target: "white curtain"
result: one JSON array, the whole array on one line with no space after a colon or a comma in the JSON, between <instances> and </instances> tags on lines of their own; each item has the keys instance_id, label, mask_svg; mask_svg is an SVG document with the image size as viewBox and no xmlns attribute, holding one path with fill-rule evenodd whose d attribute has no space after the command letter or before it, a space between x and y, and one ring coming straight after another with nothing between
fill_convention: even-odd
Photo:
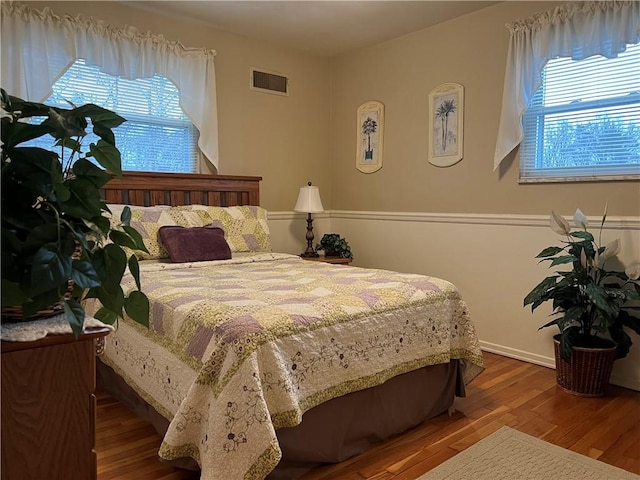
<instances>
[{"instance_id":1,"label":"white curtain","mask_svg":"<svg viewBox=\"0 0 640 480\"><path fill-rule=\"evenodd\" d=\"M90 65L96 65L106 73L132 79L150 77L157 73L169 78L178 87L181 107L199 131L199 147L210 163L218 169L218 141L217 108L214 61L215 51L196 48L188 48L177 42L169 42L159 35L140 32L131 26L115 27L96 19L82 16L56 16L49 8L39 11L27 6L10 2L2 2L1 35L1 85L9 94L31 101L42 102L51 94L52 84L78 59L83 59Z\"/></svg>"},{"instance_id":2,"label":"white curtain","mask_svg":"<svg viewBox=\"0 0 640 480\"><path fill-rule=\"evenodd\" d=\"M506 25L511 33L506 69L500 122L494 158L494 171L502 161L522 140L523 134L521 119L533 96L541 83L541 73L548 60L559 57L570 57L576 61L598 54L612 59L625 50L626 44L640 43L640 1L588 1L561 5L552 10L534 15L531 18Z\"/></svg>"}]
</instances>

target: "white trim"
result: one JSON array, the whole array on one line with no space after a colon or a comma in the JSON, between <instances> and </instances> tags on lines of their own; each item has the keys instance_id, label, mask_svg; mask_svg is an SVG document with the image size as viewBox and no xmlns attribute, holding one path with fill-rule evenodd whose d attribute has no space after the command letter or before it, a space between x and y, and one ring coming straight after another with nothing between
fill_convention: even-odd
<instances>
[{"instance_id":1,"label":"white trim","mask_svg":"<svg viewBox=\"0 0 640 480\"><path fill-rule=\"evenodd\" d=\"M535 176L519 177L518 183L522 184L545 183L560 183L583 182L595 182L618 181L636 181L640 179L640 174L630 174L608 175L577 176L540 176L542 175ZM637 165L634 167L638 168Z\"/></svg>"},{"instance_id":2,"label":"white trim","mask_svg":"<svg viewBox=\"0 0 640 480\"><path fill-rule=\"evenodd\" d=\"M549 216L543 215L491 214L427 213L419 212L385 212L363 211L330 211L330 217L363 220L377 220L411 222L468 224L491 225L524 226L549 228ZM640 230L640 217L624 216L617 217L607 217L604 229L612 229ZM590 224L599 227L601 219L600 217L588 217Z\"/></svg>"},{"instance_id":3,"label":"white trim","mask_svg":"<svg viewBox=\"0 0 640 480\"><path fill-rule=\"evenodd\" d=\"M407 212L346 211L332 210L314 214L314 218L333 218L363 220L391 221L433 223L471 224L540 227L549 228L549 216L537 215L495 214L475 214ZM604 228L611 229L640 230L640 217L627 216L609 217L608 215ZM306 215L290 211L281 211L273 212L268 212L268 218L274 220L282 220L306 217ZM599 228L601 217L590 217L588 219L590 225ZM571 220L572 215L564 214Z\"/></svg>"},{"instance_id":4,"label":"white trim","mask_svg":"<svg viewBox=\"0 0 640 480\"><path fill-rule=\"evenodd\" d=\"M480 340L479 343L482 350L493 353L542 366L555 369L555 358L539 355L525 351L512 348Z\"/></svg>"},{"instance_id":5,"label":"white trim","mask_svg":"<svg viewBox=\"0 0 640 480\"><path fill-rule=\"evenodd\" d=\"M290 211L278 211L274 212L270 211L268 213L268 220L286 220L306 218L308 214L296 212ZM331 213L327 211L312 214L314 220L317 219L322 219L331 218Z\"/></svg>"}]
</instances>

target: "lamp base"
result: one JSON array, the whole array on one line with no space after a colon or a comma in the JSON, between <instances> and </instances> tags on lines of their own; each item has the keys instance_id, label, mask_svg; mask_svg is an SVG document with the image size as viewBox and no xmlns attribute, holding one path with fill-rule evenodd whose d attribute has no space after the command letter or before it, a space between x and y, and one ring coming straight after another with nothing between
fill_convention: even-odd
<instances>
[{"instance_id":1,"label":"lamp base","mask_svg":"<svg viewBox=\"0 0 640 480\"><path fill-rule=\"evenodd\" d=\"M313 245L314 234L313 233L313 221L311 213L308 213L307 220L307 230L306 235L307 245L306 249L304 253L299 255L304 258L315 257L319 257L319 254L314 250Z\"/></svg>"}]
</instances>

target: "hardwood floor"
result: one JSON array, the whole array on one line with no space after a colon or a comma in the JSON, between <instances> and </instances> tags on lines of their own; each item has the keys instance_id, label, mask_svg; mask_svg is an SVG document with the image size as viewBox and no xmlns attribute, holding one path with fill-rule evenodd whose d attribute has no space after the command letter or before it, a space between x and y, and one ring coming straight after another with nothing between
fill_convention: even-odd
<instances>
[{"instance_id":1,"label":"hardwood floor","mask_svg":"<svg viewBox=\"0 0 640 480\"><path fill-rule=\"evenodd\" d=\"M321 467L307 474L303 480L413 480L505 425L549 442L635 473L640 475L640 393L614 386L602 398L582 398L569 395L556 388L553 370L485 352L486 370L468 388L468 396L455 402L456 412L438 416L401 435L382 442L363 454L336 465ZM134 416L121 404L105 393L98 392L96 444L99 480L122 479L151 480L194 480L200 478L197 473L178 470L157 461L157 451L161 440L150 425Z\"/></svg>"}]
</instances>

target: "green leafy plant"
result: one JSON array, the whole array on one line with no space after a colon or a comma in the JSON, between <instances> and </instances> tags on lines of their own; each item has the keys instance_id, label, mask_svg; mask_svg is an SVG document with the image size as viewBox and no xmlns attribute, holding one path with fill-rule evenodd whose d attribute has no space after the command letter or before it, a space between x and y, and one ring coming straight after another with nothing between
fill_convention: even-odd
<instances>
[{"instance_id":1,"label":"green leafy plant","mask_svg":"<svg viewBox=\"0 0 640 480\"><path fill-rule=\"evenodd\" d=\"M353 258L353 256L348 242L338 234L331 233L329 234L324 234L319 244L318 243L315 250L323 250L326 256L336 256L342 258Z\"/></svg>"},{"instance_id":2,"label":"green leafy plant","mask_svg":"<svg viewBox=\"0 0 640 480\"><path fill-rule=\"evenodd\" d=\"M96 297L103 306L94 316L106 323L113 323L126 312L133 319L148 326L149 304L147 297L140 291L139 268L135 255L128 255L123 247L147 251L140 235L129 223L131 214L128 207L123 210L119 225L112 227L107 206L101 198L100 189L114 176L122 176L121 159L112 130L126 120L111 111L92 104L64 109L25 101L1 90L2 119L1 147L2 187L2 307L20 307L25 319L55 303L62 304L67 320L77 337L81 332L84 319L83 300ZM126 295L119 284L127 268L135 278L137 289ZM99 139L86 146L82 143L91 131ZM50 149L32 146L34 139L51 146Z\"/></svg>"},{"instance_id":3,"label":"green leafy plant","mask_svg":"<svg viewBox=\"0 0 640 480\"><path fill-rule=\"evenodd\" d=\"M560 329L560 352L562 358L569 359L573 346L592 348L607 346L607 336L617 345L616 358L624 358L628 353L633 341L624 329L630 329L640 335L640 319L633 314L639 311L640 289L640 263L632 264L623 271L609 269L607 265L620 251L619 239L610 242L605 246L600 246L602 229L606 219L606 208L601 222L598 243L588 229L588 220L578 208L574 216L574 222L580 229L572 231L567 220L553 212L550 219L551 228L558 234L566 236L563 246L552 246L541 251L536 258L541 258L540 262L549 261L552 268L558 265L572 265L569 271L559 271L541 281L524 299L524 306L531 305L532 311L548 300L552 302L554 319L539 328L555 325Z\"/></svg>"}]
</instances>

